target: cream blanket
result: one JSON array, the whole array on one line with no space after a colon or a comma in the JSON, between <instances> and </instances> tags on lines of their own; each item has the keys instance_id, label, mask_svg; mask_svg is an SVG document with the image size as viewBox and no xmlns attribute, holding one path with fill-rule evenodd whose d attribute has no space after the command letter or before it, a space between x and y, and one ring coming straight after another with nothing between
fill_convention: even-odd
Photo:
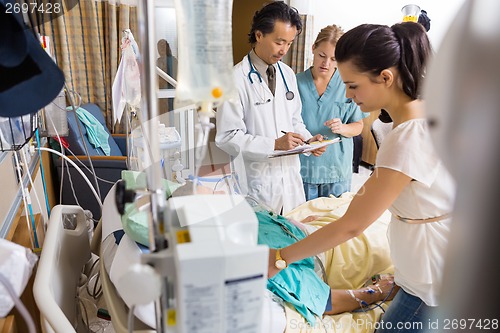
<instances>
[{"instance_id":1,"label":"cream blanket","mask_svg":"<svg viewBox=\"0 0 500 333\"><path fill-rule=\"evenodd\" d=\"M389 248L386 232L390 218L390 213L386 212L360 235L324 253L324 263L329 284L332 289L360 289L371 276L377 273L393 273L393 267L390 259ZM380 308L365 312L346 313L330 316L325 316L321 322L318 320L315 325L309 325L291 306L286 306L287 325L285 333L306 333L326 332L331 333L335 332L350 333L373 332L382 312ZM336 220L345 213L354 195L353 193L346 193L340 198L320 198L306 202L287 214L286 217L300 222L309 215L319 215L319 219L308 224L320 227ZM387 303L382 306L387 307Z\"/></svg>"}]
</instances>

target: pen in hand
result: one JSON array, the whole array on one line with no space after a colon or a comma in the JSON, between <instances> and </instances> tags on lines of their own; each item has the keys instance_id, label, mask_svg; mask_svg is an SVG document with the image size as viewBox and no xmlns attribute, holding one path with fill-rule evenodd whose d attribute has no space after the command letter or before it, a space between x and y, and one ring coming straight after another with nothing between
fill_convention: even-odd
<instances>
[{"instance_id":1,"label":"pen in hand","mask_svg":"<svg viewBox=\"0 0 500 333\"><path fill-rule=\"evenodd\" d=\"M303 144L309 144L309 140L303 141L305 140L301 140ZM281 133L286 134L284 135L288 134L288 132L281 130Z\"/></svg>"}]
</instances>

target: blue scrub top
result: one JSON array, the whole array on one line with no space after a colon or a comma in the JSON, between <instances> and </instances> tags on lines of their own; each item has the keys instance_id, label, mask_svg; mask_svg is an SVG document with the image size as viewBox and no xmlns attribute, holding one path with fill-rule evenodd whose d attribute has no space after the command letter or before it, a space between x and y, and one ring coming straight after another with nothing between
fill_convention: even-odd
<instances>
[{"instance_id":1,"label":"blue scrub top","mask_svg":"<svg viewBox=\"0 0 500 333\"><path fill-rule=\"evenodd\" d=\"M328 146L327 150L320 157L300 155L301 167L301 175L304 183L321 184L332 183L351 180L352 176L353 146L353 139L344 137L334 133L327 127L323 125L324 122L333 118L340 118L343 123L351 123L356 122L368 116L368 114L361 111L357 105L345 96L346 92L345 86L339 74L338 70L336 70L329 83L326 90L320 98L314 83L310 67L305 71L296 75L298 87L302 104L302 117L307 129L314 135L319 133L326 136L330 139L341 137L341 142Z\"/></svg>"}]
</instances>

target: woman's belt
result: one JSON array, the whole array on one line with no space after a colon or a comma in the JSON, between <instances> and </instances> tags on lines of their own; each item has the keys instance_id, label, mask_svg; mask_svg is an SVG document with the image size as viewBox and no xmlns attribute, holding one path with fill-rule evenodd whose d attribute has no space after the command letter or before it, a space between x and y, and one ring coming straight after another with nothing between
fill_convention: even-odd
<instances>
[{"instance_id":1,"label":"woman's belt","mask_svg":"<svg viewBox=\"0 0 500 333\"><path fill-rule=\"evenodd\" d=\"M435 217L422 219L418 219L406 218L393 214L394 217L400 221L410 224L421 224L435 222L441 221L449 218L452 216L451 213L448 213L443 215Z\"/></svg>"}]
</instances>

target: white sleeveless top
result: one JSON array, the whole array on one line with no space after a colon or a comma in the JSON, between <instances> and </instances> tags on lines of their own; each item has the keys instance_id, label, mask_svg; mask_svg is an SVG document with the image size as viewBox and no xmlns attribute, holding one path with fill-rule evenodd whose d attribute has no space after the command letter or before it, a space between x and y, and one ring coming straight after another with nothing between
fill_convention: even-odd
<instances>
[{"instance_id":1,"label":"white sleeveless top","mask_svg":"<svg viewBox=\"0 0 500 333\"><path fill-rule=\"evenodd\" d=\"M388 231L388 235L393 263L395 268L395 282L407 292L422 299L428 306L437 306L450 230L450 218L434 222L418 224L411 224L398 220L395 215L410 219L420 219L433 218L451 213L453 208L455 196L455 183L451 176L442 164L434 148L425 119L413 119L400 124L389 133L384 140L377 155L376 166L392 169L403 173L414 180L404 189L388 210L393 214Z\"/></svg>"}]
</instances>

